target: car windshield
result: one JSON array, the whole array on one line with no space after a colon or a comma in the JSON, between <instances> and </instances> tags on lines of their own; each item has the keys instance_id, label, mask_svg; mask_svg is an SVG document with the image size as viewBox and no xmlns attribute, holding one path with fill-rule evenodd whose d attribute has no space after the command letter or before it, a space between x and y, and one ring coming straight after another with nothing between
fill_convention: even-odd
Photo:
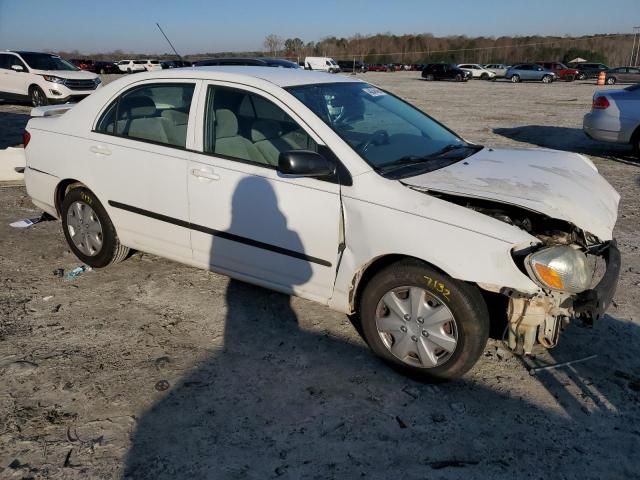
<instances>
[{"instance_id":1,"label":"car windshield","mask_svg":"<svg viewBox=\"0 0 640 480\"><path fill-rule=\"evenodd\" d=\"M21 57L23 58L30 68L37 70L46 70L69 71L75 71L79 70L76 66L57 56L41 53L20 53Z\"/></svg>"},{"instance_id":2,"label":"car windshield","mask_svg":"<svg viewBox=\"0 0 640 480\"><path fill-rule=\"evenodd\" d=\"M362 82L348 82L290 87L286 89L313 111L354 149L366 162L383 175L395 178L402 178L442 168L470 156L483 147L469 144L430 117L398 98L369 84Z\"/></svg>"}]
</instances>

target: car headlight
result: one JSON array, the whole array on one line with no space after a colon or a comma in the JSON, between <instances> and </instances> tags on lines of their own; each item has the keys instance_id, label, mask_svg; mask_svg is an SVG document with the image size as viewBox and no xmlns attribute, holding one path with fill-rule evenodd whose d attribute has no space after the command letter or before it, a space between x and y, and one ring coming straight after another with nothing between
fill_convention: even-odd
<instances>
[{"instance_id":1,"label":"car headlight","mask_svg":"<svg viewBox=\"0 0 640 480\"><path fill-rule=\"evenodd\" d=\"M553 246L528 255L525 261L525 267L531 278L544 288L571 293L578 293L582 292L590 287L594 271L594 267L587 259L586 255L580 251L569 246Z\"/></svg>"},{"instance_id":2,"label":"car headlight","mask_svg":"<svg viewBox=\"0 0 640 480\"><path fill-rule=\"evenodd\" d=\"M43 78L47 81L55 83L64 83L65 79L55 76L47 75L43 75Z\"/></svg>"},{"instance_id":3,"label":"car headlight","mask_svg":"<svg viewBox=\"0 0 640 480\"><path fill-rule=\"evenodd\" d=\"M101 83L101 79L98 77L97 76L94 80L94 82L96 85L96 86L100 84Z\"/></svg>"}]
</instances>

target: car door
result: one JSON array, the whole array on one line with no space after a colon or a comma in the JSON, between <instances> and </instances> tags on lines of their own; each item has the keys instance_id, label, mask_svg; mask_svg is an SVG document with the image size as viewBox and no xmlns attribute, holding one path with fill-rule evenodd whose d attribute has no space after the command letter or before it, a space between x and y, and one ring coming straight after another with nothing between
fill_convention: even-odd
<instances>
[{"instance_id":1,"label":"car door","mask_svg":"<svg viewBox=\"0 0 640 480\"><path fill-rule=\"evenodd\" d=\"M124 245L188 263L192 261L190 234L188 227L188 199L186 179L189 155L187 148L188 130L193 123L190 119L194 113L191 106L199 84L193 80L173 80L139 82L125 87L104 108L88 138L82 142L81 151L69 154L82 155L87 160L88 184L102 201L114 223Z\"/></svg>"},{"instance_id":2,"label":"car door","mask_svg":"<svg viewBox=\"0 0 640 480\"><path fill-rule=\"evenodd\" d=\"M294 178L281 175L276 168L279 154L286 151L304 149L328 153L319 138L291 109L274 96L253 88L211 81L201 93L196 141L198 145L189 166L188 180L192 245L195 262L241 279L323 302L330 297L335 276L341 224L340 187L336 182L313 178Z\"/></svg>"},{"instance_id":3,"label":"car door","mask_svg":"<svg viewBox=\"0 0 640 480\"><path fill-rule=\"evenodd\" d=\"M640 69L638 68L632 67L628 67L625 76L625 82L633 83L640 82Z\"/></svg>"},{"instance_id":4,"label":"car door","mask_svg":"<svg viewBox=\"0 0 640 480\"><path fill-rule=\"evenodd\" d=\"M27 66L15 55L9 53L0 55L4 58L0 59L0 91L6 92L12 95L22 95L24 96L28 94L29 75ZM12 68L14 66L18 66L23 69L21 71L17 71Z\"/></svg>"}]
</instances>

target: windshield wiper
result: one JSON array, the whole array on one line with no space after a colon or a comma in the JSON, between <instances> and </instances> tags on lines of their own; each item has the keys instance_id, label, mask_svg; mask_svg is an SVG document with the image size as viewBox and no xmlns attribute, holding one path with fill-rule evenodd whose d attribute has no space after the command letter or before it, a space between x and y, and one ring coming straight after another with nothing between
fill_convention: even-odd
<instances>
[{"instance_id":1,"label":"windshield wiper","mask_svg":"<svg viewBox=\"0 0 640 480\"><path fill-rule=\"evenodd\" d=\"M431 154L422 156L411 155L405 156L381 166L377 167L378 171L385 173L401 168L426 162L426 161L440 159L440 157L451 151L471 148L477 150L483 148L480 146L468 144L451 144Z\"/></svg>"}]
</instances>

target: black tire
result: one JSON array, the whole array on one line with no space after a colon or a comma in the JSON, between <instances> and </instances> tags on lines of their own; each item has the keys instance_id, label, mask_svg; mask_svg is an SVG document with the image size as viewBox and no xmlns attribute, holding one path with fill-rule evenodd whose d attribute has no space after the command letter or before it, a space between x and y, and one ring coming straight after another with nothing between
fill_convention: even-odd
<instances>
[{"instance_id":1,"label":"black tire","mask_svg":"<svg viewBox=\"0 0 640 480\"><path fill-rule=\"evenodd\" d=\"M129 74L133 73L132 72L131 68L127 68L127 73Z\"/></svg>"},{"instance_id":2,"label":"black tire","mask_svg":"<svg viewBox=\"0 0 640 480\"><path fill-rule=\"evenodd\" d=\"M639 126L634 133L631 138L631 143L633 151L633 153L639 160L640 158L640 128Z\"/></svg>"},{"instance_id":3,"label":"black tire","mask_svg":"<svg viewBox=\"0 0 640 480\"><path fill-rule=\"evenodd\" d=\"M606 78L606 83L608 85L615 85L617 81L616 77L610 77Z\"/></svg>"},{"instance_id":4,"label":"black tire","mask_svg":"<svg viewBox=\"0 0 640 480\"><path fill-rule=\"evenodd\" d=\"M447 275L435 271L420 261L408 259L392 264L373 277L365 287L359 305L358 311L364 338L373 352L389 363L412 376L425 380L448 380L460 377L473 367L483 352L487 342L490 328L490 322L487 307L477 287L453 279ZM428 368L413 365L397 358L385 344L377 328L376 319L382 297L396 287L415 286L422 288L439 303L446 306L453 315L457 336L457 344L454 351L441 364Z\"/></svg>"},{"instance_id":5,"label":"black tire","mask_svg":"<svg viewBox=\"0 0 640 480\"><path fill-rule=\"evenodd\" d=\"M37 86L33 86L30 90L30 98L31 102L34 107L45 106L49 104L49 102L44 92L41 88Z\"/></svg>"},{"instance_id":6,"label":"black tire","mask_svg":"<svg viewBox=\"0 0 640 480\"><path fill-rule=\"evenodd\" d=\"M583 80L587 79L587 75L583 73L579 73L577 77L577 80Z\"/></svg>"},{"instance_id":7,"label":"black tire","mask_svg":"<svg viewBox=\"0 0 640 480\"><path fill-rule=\"evenodd\" d=\"M434 81L435 79L434 75L432 74L427 74L425 78L428 81Z\"/></svg>"},{"instance_id":8,"label":"black tire","mask_svg":"<svg viewBox=\"0 0 640 480\"><path fill-rule=\"evenodd\" d=\"M82 187L71 189L65 196L61 206L61 215L64 235L70 248L77 257L80 260L93 268L102 268L112 264L117 263L125 259L129 253L129 248L121 244L114 227L106 211L95 195L89 189ZM69 209L77 202L89 206L95 214L102 228L102 244L101 249L92 255L87 255L78 249L72 239L68 223L68 217Z\"/></svg>"},{"instance_id":9,"label":"black tire","mask_svg":"<svg viewBox=\"0 0 640 480\"><path fill-rule=\"evenodd\" d=\"M487 80L489 76L488 75L487 73L482 73L480 77L482 81L483 80Z\"/></svg>"},{"instance_id":10,"label":"black tire","mask_svg":"<svg viewBox=\"0 0 640 480\"><path fill-rule=\"evenodd\" d=\"M463 79L462 75L460 74L456 74L455 79L456 82L461 82Z\"/></svg>"},{"instance_id":11,"label":"black tire","mask_svg":"<svg viewBox=\"0 0 640 480\"><path fill-rule=\"evenodd\" d=\"M514 74L510 79L512 83L519 83L521 80L520 76L516 74Z\"/></svg>"},{"instance_id":12,"label":"black tire","mask_svg":"<svg viewBox=\"0 0 640 480\"><path fill-rule=\"evenodd\" d=\"M553 77L550 75L544 75L542 78L542 82L545 83L549 84L553 82Z\"/></svg>"}]
</instances>

